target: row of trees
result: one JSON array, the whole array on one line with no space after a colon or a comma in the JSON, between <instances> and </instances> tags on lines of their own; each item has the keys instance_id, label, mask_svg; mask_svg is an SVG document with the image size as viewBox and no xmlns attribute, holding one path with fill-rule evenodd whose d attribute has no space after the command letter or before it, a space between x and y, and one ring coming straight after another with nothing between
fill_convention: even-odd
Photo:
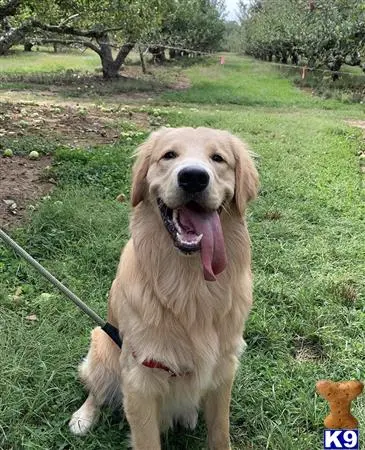
<instances>
[{"instance_id":1,"label":"row of trees","mask_svg":"<svg viewBox=\"0 0 365 450\"><path fill-rule=\"evenodd\" d=\"M15 45L26 42L31 49L32 43L45 44L75 45L88 48L96 52L100 57L104 78L117 78L121 67L129 53L137 43L153 43L151 50L158 60L163 60L166 47L176 47L189 49L200 52L209 52L217 49L224 33L224 0L0 0L0 55L4 55ZM170 51L170 57L178 56L181 52Z\"/></svg>"},{"instance_id":2,"label":"row of trees","mask_svg":"<svg viewBox=\"0 0 365 450\"><path fill-rule=\"evenodd\" d=\"M334 77L344 63L352 65L360 65L365 45L365 2L357 0L254 0L248 8L242 1L240 5L240 26L235 31L235 42L239 41L244 52L258 58L270 61L274 60L284 63L301 64L316 68L324 65L334 72Z\"/></svg>"}]
</instances>

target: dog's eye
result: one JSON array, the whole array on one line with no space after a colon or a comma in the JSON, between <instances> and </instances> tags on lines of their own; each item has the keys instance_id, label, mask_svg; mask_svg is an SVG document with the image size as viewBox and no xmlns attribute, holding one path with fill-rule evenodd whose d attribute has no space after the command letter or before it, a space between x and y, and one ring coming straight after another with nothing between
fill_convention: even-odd
<instances>
[{"instance_id":1,"label":"dog's eye","mask_svg":"<svg viewBox=\"0 0 365 450\"><path fill-rule=\"evenodd\" d=\"M222 156L216 153L217 154L213 154L211 157L211 159L215 162L219 163L224 162L224 160Z\"/></svg>"},{"instance_id":2,"label":"dog's eye","mask_svg":"<svg viewBox=\"0 0 365 450\"><path fill-rule=\"evenodd\" d=\"M178 156L176 152L174 151L169 151L165 153L162 157L162 159L167 159L165 160L172 159L173 159L177 157Z\"/></svg>"}]
</instances>

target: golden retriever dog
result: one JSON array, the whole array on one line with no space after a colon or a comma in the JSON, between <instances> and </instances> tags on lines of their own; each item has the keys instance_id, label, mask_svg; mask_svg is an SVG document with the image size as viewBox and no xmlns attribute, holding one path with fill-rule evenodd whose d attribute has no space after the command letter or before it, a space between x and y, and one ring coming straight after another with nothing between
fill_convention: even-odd
<instances>
[{"instance_id":1,"label":"golden retriever dog","mask_svg":"<svg viewBox=\"0 0 365 450\"><path fill-rule=\"evenodd\" d=\"M131 430L132 447L136 450L161 450L160 433L177 422L193 429L196 425L199 407L203 409L207 426L209 449L230 450L229 421L231 390L240 353L243 348L243 328L252 304L250 240L244 216L247 203L257 195L258 175L245 144L228 132L205 128L163 128L151 134L138 150L133 172L132 196L131 238L123 250L115 279L110 290L107 320L118 329L123 341L121 350L100 327L93 329L88 355L79 368L80 377L89 391L88 399L73 415L69 425L73 433L83 435L97 420L99 410L103 404L122 405Z\"/></svg>"}]
</instances>

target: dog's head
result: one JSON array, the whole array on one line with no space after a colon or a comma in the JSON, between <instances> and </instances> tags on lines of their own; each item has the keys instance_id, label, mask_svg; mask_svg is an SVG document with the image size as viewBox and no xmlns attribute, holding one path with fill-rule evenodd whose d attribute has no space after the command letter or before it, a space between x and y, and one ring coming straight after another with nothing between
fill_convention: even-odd
<instances>
[{"instance_id":1,"label":"dog's head","mask_svg":"<svg viewBox=\"0 0 365 450\"><path fill-rule=\"evenodd\" d=\"M225 249L220 219L222 208L232 215L236 214L243 215L247 202L256 196L258 183L258 175L244 143L226 131L215 130L206 128L163 128L151 134L147 141L139 147L133 171L132 196L132 206L136 206L141 202L150 202L161 217L176 247L182 252L189 254L200 250L205 278L211 280L226 267Z\"/></svg>"}]
</instances>

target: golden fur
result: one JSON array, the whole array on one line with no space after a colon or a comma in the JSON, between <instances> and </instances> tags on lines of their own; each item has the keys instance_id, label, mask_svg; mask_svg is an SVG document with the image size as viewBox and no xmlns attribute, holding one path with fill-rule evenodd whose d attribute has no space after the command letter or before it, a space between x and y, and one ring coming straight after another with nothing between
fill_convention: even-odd
<instances>
[{"instance_id":1,"label":"golden fur","mask_svg":"<svg viewBox=\"0 0 365 450\"><path fill-rule=\"evenodd\" d=\"M80 367L80 375L90 392L85 404L71 417L70 428L75 434L84 434L96 420L100 406L107 402L118 404L122 402L131 430L132 445L135 450L160 450L160 431L178 421L191 428L196 425L198 408L203 407L208 430L209 449L229 450L229 409L231 389L239 356L244 344L242 337L244 325L252 304L250 241L244 217L247 202L256 196L258 176L245 144L227 132L203 128L162 129L153 133L139 149L133 173L132 198L131 238L123 250L115 279L110 290L108 320L119 329L124 344L121 351L100 328L93 329L89 354ZM155 199L159 196L174 209L181 200L175 181L178 168L191 162L204 166L212 178L205 200L205 206L216 210L222 204L221 220L228 262L226 269L212 282L207 282L203 276L199 254L185 256L176 249L161 219ZM171 377L165 370L146 368L140 363L153 358L182 376ZM173 148L180 156L172 161L160 159L165 152ZM210 155L217 151L224 157L225 163L214 163Z\"/></svg>"}]
</instances>

